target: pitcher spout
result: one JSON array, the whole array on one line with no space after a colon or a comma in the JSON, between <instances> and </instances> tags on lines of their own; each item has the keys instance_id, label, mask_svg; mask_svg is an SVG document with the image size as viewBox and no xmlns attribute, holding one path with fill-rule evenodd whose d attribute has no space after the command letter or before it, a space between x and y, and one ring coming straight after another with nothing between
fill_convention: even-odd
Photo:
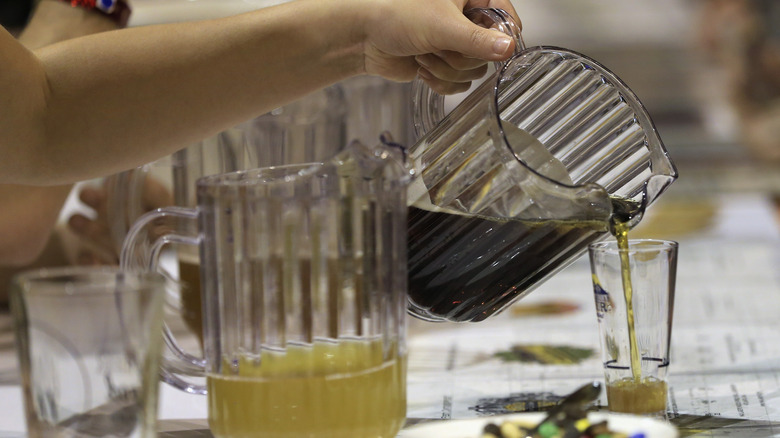
<instances>
[{"instance_id":1,"label":"pitcher spout","mask_svg":"<svg viewBox=\"0 0 780 438\"><path fill-rule=\"evenodd\" d=\"M649 178L646 184L646 190L647 204L649 205L657 199L661 194L665 192L672 183L677 179L678 175L676 168L671 161L667 159L665 165L666 169L666 173L655 174Z\"/></svg>"},{"instance_id":2,"label":"pitcher spout","mask_svg":"<svg viewBox=\"0 0 780 438\"><path fill-rule=\"evenodd\" d=\"M648 119L648 130L647 149L649 153L649 157L647 167L651 173L642 184L641 196L638 200L638 208L636 212L632 213L628 213L627 217L623 218L629 229L634 227L640 223L647 208L662 194L666 191L673 182L677 179L678 175L677 169L669 157L667 151L660 138L654 125Z\"/></svg>"}]
</instances>

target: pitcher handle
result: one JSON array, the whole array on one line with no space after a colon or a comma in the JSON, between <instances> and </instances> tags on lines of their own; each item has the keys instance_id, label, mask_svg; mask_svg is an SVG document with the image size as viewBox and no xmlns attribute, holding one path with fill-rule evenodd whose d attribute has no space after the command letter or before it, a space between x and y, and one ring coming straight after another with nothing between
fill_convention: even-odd
<instances>
[{"instance_id":1,"label":"pitcher handle","mask_svg":"<svg viewBox=\"0 0 780 438\"><path fill-rule=\"evenodd\" d=\"M414 128L418 139L438 124L444 117L444 96L435 92L418 77L413 81L412 90ZM520 29L509 13L502 9L496 8L474 8L466 10L464 14L473 22L488 27L494 27L512 37L515 43L514 56L525 50L525 46ZM505 62L495 62L496 69L500 70Z\"/></svg>"},{"instance_id":2,"label":"pitcher handle","mask_svg":"<svg viewBox=\"0 0 780 438\"><path fill-rule=\"evenodd\" d=\"M120 265L122 270L131 272L146 271L158 271L160 254L166 244L181 244L198 246L200 242L199 236L191 231L198 227L186 227L185 224L197 224L198 209L171 206L157 209L145 214L138 219L127 234L120 256ZM206 360L188 353L180 347L168 325L163 323L163 338L168 349L173 355L172 360L163 360L160 369L160 375L163 381L179 389L189 393L206 394L207 390L204 385L188 382L177 374L181 374L191 377L203 377L206 371ZM161 219L174 218L172 226L163 230L159 236L154 236L152 229Z\"/></svg>"}]
</instances>

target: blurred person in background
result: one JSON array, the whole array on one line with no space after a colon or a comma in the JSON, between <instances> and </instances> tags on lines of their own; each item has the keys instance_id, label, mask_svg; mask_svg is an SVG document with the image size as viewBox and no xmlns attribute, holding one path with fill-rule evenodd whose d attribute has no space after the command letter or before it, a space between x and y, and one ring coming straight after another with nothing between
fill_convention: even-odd
<instances>
[{"instance_id":1,"label":"blurred person in background","mask_svg":"<svg viewBox=\"0 0 780 438\"><path fill-rule=\"evenodd\" d=\"M780 0L702 0L699 31L699 44L711 60L725 70L727 79L726 86L730 104L737 118L741 143L759 160L780 163Z\"/></svg>"},{"instance_id":2,"label":"blurred person in background","mask_svg":"<svg viewBox=\"0 0 780 438\"><path fill-rule=\"evenodd\" d=\"M300 0L224 19L136 28L77 38L51 45L29 32L25 38L45 47L33 53L20 45L4 29L0 31L0 94L7 96L7 105L0 106L0 155L14 158L0 161L0 182L7 184L59 185L107 175L144 164L328 85L358 75L368 74L406 82L418 75L435 90L446 95L467 90L473 80L485 75L487 62L503 60L512 55L513 43L504 33L475 26L461 13L467 7L499 7L507 10L520 22L509 0L431 0L421 3L411 0L353 0ZM0 265L26 266L39 257L70 186L42 189L5 186L0 215ZM58 208L43 208L41 198L52 195ZM99 202L86 196L87 203L99 208ZM43 0L48 4L61 0Z\"/></svg>"}]
</instances>

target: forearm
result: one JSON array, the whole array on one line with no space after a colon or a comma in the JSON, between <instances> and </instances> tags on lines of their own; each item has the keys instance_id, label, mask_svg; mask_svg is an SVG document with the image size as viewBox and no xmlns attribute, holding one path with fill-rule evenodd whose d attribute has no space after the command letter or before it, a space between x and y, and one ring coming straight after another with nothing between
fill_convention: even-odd
<instances>
[{"instance_id":1,"label":"forearm","mask_svg":"<svg viewBox=\"0 0 780 438\"><path fill-rule=\"evenodd\" d=\"M51 231L70 192L72 185L62 186L40 187L0 184L0 204L5 214L0 214L0 255L0 265L13 265L23 269L34 260L49 242L48 247L55 247L50 240ZM106 16L83 8L76 8L57 0L42 0L37 6L28 23L19 37L19 42L29 49L33 49L64 40L90 34L117 29L117 24ZM41 257L40 261L50 261L52 257ZM2 272L8 273L14 270L10 268ZM12 161L13 155L8 160Z\"/></svg>"},{"instance_id":2,"label":"forearm","mask_svg":"<svg viewBox=\"0 0 780 438\"><path fill-rule=\"evenodd\" d=\"M121 171L155 159L333 83L365 72L396 80L411 80L419 70L418 55L444 55L422 78L434 89L445 93L468 89L471 80L484 72L484 61L501 61L512 55L513 42L505 33L476 26L463 15L464 5L512 8L507 0L299 0L233 17L209 21L120 30L72 40L40 49L37 57L17 45L6 32L0 32L0 93L8 104L0 105L0 156L9 158L0 161L0 183L51 184L70 182Z\"/></svg>"},{"instance_id":3,"label":"forearm","mask_svg":"<svg viewBox=\"0 0 780 438\"><path fill-rule=\"evenodd\" d=\"M218 20L132 29L81 38L46 47L37 52L46 86L27 80L32 99L20 108L41 115L33 118L39 125L29 131L38 134L24 140L18 160L5 160L0 175L5 181L22 181L34 184L60 183L112 173L145 163L330 84L363 72L360 30L349 26L333 26L334 21L349 22L356 11L341 0L301 0L265 10Z\"/></svg>"}]
</instances>

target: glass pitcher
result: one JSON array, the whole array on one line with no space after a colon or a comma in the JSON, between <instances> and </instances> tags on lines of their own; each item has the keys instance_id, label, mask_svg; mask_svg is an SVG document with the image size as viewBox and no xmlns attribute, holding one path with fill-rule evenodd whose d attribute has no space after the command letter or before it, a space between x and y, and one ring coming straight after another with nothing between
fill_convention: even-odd
<instances>
[{"instance_id":1,"label":"glass pitcher","mask_svg":"<svg viewBox=\"0 0 780 438\"><path fill-rule=\"evenodd\" d=\"M470 19L487 27L496 27L514 37L516 52L445 117L443 99L418 80L414 85L415 125L420 139L407 152L416 175L408 194L409 310L414 316L433 321L481 321L507 307L584 253L589 243L609 236L611 224L624 223L630 227L639 222L644 211L676 178L677 173L645 108L625 83L598 62L571 50L550 46L525 47L518 28L505 11L494 9L477 9L466 12Z\"/></svg>"},{"instance_id":2,"label":"glass pitcher","mask_svg":"<svg viewBox=\"0 0 780 438\"><path fill-rule=\"evenodd\" d=\"M196 357L184 351L170 331L165 332L167 344L179 360L163 364L163 380L190 393L208 393L210 428L216 437L242 436L394 437L405 420L406 409L406 255L405 240L407 171L399 150L391 145L370 149L355 142L331 160L318 164L277 166L205 177L197 181L198 208L167 207L146 214L136 222L126 239L121 256L122 269L133 271L157 270L159 253L169 242L199 247L202 285L205 358ZM200 385L189 377L206 375L207 385ZM159 237L159 226L167 230Z\"/></svg>"}]
</instances>

